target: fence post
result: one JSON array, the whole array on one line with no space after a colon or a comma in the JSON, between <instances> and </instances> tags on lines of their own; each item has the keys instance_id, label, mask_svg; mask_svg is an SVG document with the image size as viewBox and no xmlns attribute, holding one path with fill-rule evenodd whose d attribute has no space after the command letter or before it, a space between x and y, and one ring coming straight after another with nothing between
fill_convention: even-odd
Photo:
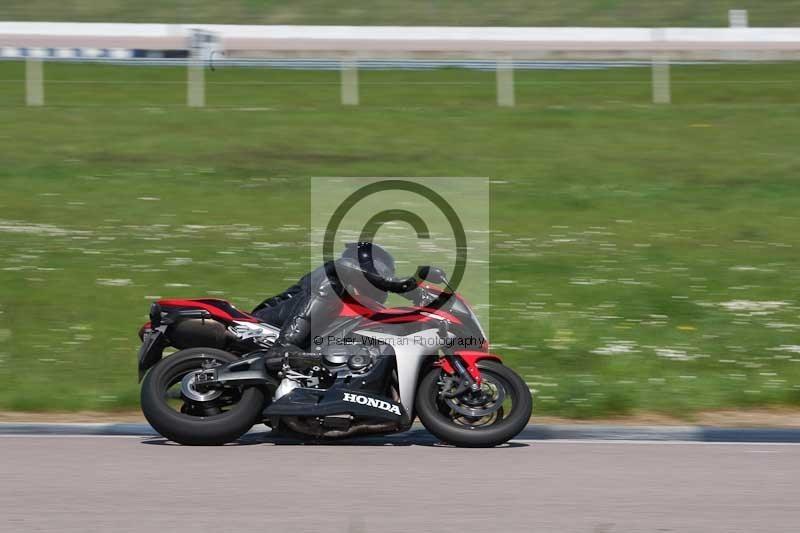
<instances>
[{"instance_id":1,"label":"fence post","mask_svg":"<svg viewBox=\"0 0 800 533\"><path fill-rule=\"evenodd\" d=\"M740 9L730 9L728 15L729 13L729 26L732 28L747 28L749 24L748 19L748 11Z\"/></svg>"},{"instance_id":2,"label":"fence post","mask_svg":"<svg viewBox=\"0 0 800 533\"><path fill-rule=\"evenodd\" d=\"M654 104L667 104L671 103L670 74L670 68L668 58L653 57L652 62L652 100Z\"/></svg>"},{"instance_id":3,"label":"fence post","mask_svg":"<svg viewBox=\"0 0 800 533\"><path fill-rule=\"evenodd\" d=\"M513 62L511 58L502 58L497 61L496 68L496 79L497 105L505 107L514 107L515 101L513 71Z\"/></svg>"},{"instance_id":4,"label":"fence post","mask_svg":"<svg viewBox=\"0 0 800 533\"><path fill-rule=\"evenodd\" d=\"M31 106L40 106L44 105L43 63L41 58L27 57L25 61L26 65L26 105Z\"/></svg>"},{"instance_id":5,"label":"fence post","mask_svg":"<svg viewBox=\"0 0 800 533\"><path fill-rule=\"evenodd\" d=\"M187 105L190 107L205 107L205 93L204 70L201 58L190 57L188 65L187 82Z\"/></svg>"},{"instance_id":6,"label":"fence post","mask_svg":"<svg viewBox=\"0 0 800 533\"><path fill-rule=\"evenodd\" d=\"M342 60L341 67L341 101L342 105L359 105L359 96L358 75L357 62L352 59Z\"/></svg>"},{"instance_id":7,"label":"fence post","mask_svg":"<svg viewBox=\"0 0 800 533\"><path fill-rule=\"evenodd\" d=\"M209 61L214 52L219 51L220 45L219 35L205 30L195 29L190 29L188 33L188 48L187 91L187 106L192 107L205 107L205 82L204 63Z\"/></svg>"}]
</instances>

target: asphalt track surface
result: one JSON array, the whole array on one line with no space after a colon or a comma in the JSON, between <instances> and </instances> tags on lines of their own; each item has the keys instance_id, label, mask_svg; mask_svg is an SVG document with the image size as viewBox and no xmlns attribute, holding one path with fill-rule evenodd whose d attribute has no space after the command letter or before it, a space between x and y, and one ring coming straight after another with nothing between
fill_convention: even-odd
<instances>
[{"instance_id":1,"label":"asphalt track surface","mask_svg":"<svg viewBox=\"0 0 800 533\"><path fill-rule=\"evenodd\" d=\"M800 527L800 446L796 444L627 441L520 440L494 449L460 449L439 445L429 434L419 431L403 436L367 439L341 444L303 444L265 434L250 434L235 444L217 448L177 446L159 437L109 436L0 435L0 529L4 532L50 531L73 532L106 531L196 532L253 531L290 532L460 532L468 531L515 532L717 532L798 531Z\"/></svg>"}]
</instances>

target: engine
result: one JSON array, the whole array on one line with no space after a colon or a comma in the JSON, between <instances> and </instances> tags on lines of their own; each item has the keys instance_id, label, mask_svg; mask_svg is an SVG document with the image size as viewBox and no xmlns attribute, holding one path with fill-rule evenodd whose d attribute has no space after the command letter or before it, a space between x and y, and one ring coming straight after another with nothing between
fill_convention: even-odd
<instances>
[{"instance_id":1,"label":"engine","mask_svg":"<svg viewBox=\"0 0 800 533\"><path fill-rule=\"evenodd\" d=\"M350 370L354 373L360 373L365 372L369 370L373 363L373 356L368 353L363 354L356 354L352 355L348 358L347 365Z\"/></svg>"},{"instance_id":2,"label":"engine","mask_svg":"<svg viewBox=\"0 0 800 533\"><path fill-rule=\"evenodd\" d=\"M379 349L365 345L347 345L349 346L328 347L324 356L325 361L330 367L332 371L348 371L354 374L359 374L367 372L371 369L380 353Z\"/></svg>"},{"instance_id":3,"label":"engine","mask_svg":"<svg viewBox=\"0 0 800 533\"><path fill-rule=\"evenodd\" d=\"M383 395L395 402L399 402L399 393L396 383L396 373L392 370L394 366L394 359L388 355L393 351L387 346L352 343L345 345L332 345L318 348L323 355L321 364L316 364L300 371L284 370L283 377L273 397L274 402L298 387L316 389L327 389L340 379L347 390L361 390L369 394ZM342 437L362 433L392 431L397 428L397 422L356 417L345 408L342 413L333 413L322 416L281 416L281 423L296 432L319 437Z\"/></svg>"}]
</instances>

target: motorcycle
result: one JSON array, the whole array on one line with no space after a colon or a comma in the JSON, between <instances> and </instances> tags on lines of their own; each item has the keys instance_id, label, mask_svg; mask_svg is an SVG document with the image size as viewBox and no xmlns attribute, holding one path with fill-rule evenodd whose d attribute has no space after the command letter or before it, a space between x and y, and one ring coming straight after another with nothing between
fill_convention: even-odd
<instances>
[{"instance_id":1,"label":"motorcycle","mask_svg":"<svg viewBox=\"0 0 800 533\"><path fill-rule=\"evenodd\" d=\"M237 439L258 423L307 439L325 439L367 434L387 434L408 430L417 416L426 429L446 443L464 447L490 447L512 440L527 424L532 412L532 396L524 380L492 353L476 315L466 301L451 288L443 269L420 266L414 278L417 288L413 306L388 308L379 304L345 299L338 317L313 339L307 352L292 354L294 364L268 362L265 355L277 338L280 326L263 322L220 299L161 299L151 305L149 322L140 328L139 372L142 412L153 427L164 437L185 445L220 445ZM169 347L179 350L165 357L163 352ZM307 360L305 368L295 362Z\"/></svg>"}]
</instances>

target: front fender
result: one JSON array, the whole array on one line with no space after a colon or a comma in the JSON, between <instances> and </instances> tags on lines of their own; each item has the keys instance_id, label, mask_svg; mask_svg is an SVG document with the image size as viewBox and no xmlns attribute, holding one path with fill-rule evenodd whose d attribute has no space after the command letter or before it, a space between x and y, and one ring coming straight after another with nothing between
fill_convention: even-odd
<instances>
[{"instance_id":1,"label":"front fender","mask_svg":"<svg viewBox=\"0 0 800 533\"><path fill-rule=\"evenodd\" d=\"M480 351L475 351L463 350L461 351L455 351L453 355L459 357L465 364L470 376L479 384L481 380L480 371L476 364L482 360L492 360L502 363L500 356ZM446 358L440 358L435 364L448 374L452 375L455 371L450 361Z\"/></svg>"}]
</instances>

